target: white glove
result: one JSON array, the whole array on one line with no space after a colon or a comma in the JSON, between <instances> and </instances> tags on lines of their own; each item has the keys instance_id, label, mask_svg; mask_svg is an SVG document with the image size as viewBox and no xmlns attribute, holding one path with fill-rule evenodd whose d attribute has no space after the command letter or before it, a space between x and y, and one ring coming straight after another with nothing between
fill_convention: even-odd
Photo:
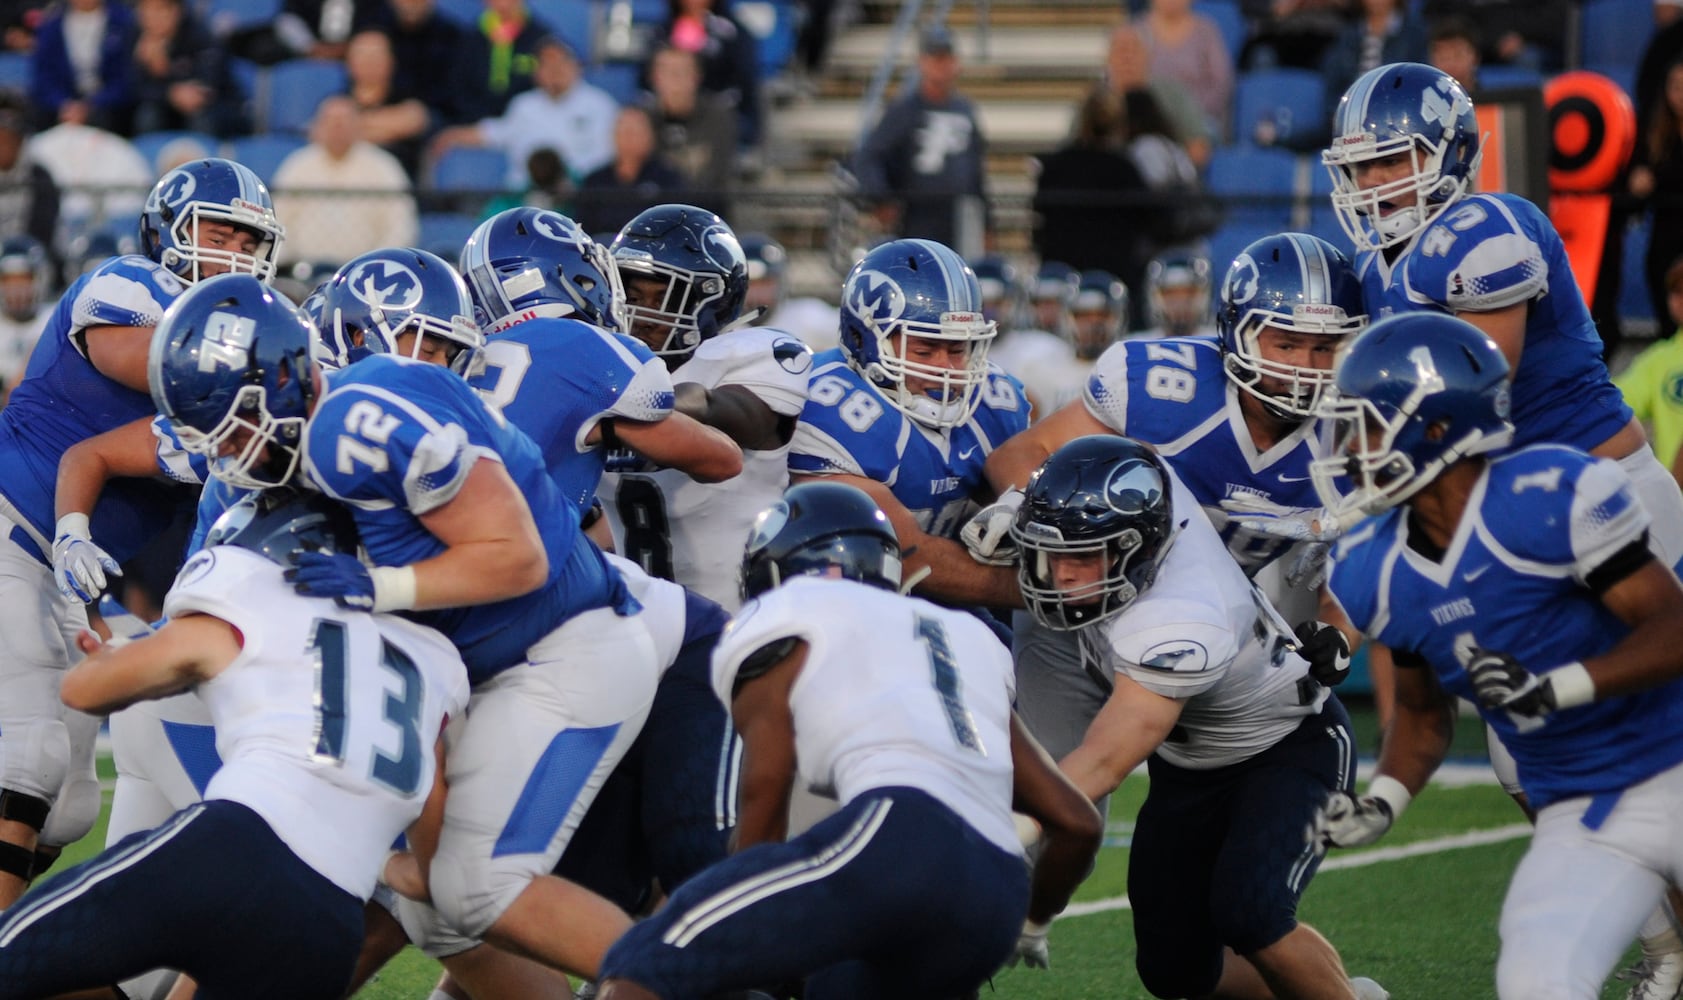
<instances>
[{"instance_id":1,"label":"white glove","mask_svg":"<svg viewBox=\"0 0 1683 1000\"><path fill-rule=\"evenodd\" d=\"M1292 542L1331 542L1337 539L1348 525L1324 508L1294 508L1281 506L1250 494L1239 493L1220 502L1219 507L1228 514L1230 523L1234 523L1251 532Z\"/></svg>"},{"instance_id":2,"label":"white glove","mask_svg":"<svg viewBox=\"0 0 1683 1000\"><path fill-rule=\"evenodd\" d=\"M1357 797L1341 791L1333 792L1315 814L1307 831L1308 841L1317 848L1360 846L1373 843L1386 833L1411 799L1410 794L1401 783L1386 775L1380 775L1371 782L1368 793Z\"/></svg>"},{"instance_id":3,"label":"white glove","mask_svg":"<svg viewBox=\"0 0 1683 1000\"><path fill-rule=\"evenodd\" d=\"M1051 923L1038 924L1026 918L1009 965L1014 967L1020 961L1025 967L1049 969L1049 945L1047 937Z\"/></svg>"},{"instance_id":4,"label":"white glove","mask_svg":"<svg viewBox=\"0 0 1683 1000\"><path fill-rule=\"evenodd\" d=\"M64 515L58 522L52 552L55 582L62 595L87 603L93 601L106 586L107 574L122 575L118 562L90 539L88 515L78 513Z\"/></svg>"},{"instance_id":5,"label":"white glove","mask_svg":"<svg viewBox=\"0 0 1683 1000\"><path fill-rule=\"evenodd\" d=\"M1022 491L1014 487L1001 494L997 501L983 508L961 528L960 537L974 560L989 565L1008 566L1016 563L1019 557L1018 546L1010 539L1009 530L1025 497Z\"/></svg>"},{"instance_id":6,"label":"white glove","mask_svg":"<svg viewBox=\"0 0 1683 1000\"><path fill-rule=\"evenodd\" d=\"M1290 565L1284 575L1285 584L1291 589L1318 590L1326 580L1330 567L1329 555L1331 544L1323 542L1311 542L1298 547Z\"/></svg>"}]
</instances>

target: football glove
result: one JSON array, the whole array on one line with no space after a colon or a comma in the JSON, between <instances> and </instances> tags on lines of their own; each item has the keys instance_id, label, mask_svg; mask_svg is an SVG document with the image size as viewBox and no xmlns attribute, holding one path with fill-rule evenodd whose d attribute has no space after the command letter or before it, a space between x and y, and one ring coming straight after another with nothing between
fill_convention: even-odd
<instances>
[{"instance_id":1,"label":"football glove","mask_svg":"<svg viewBox=\"0 0 1683 1000\"><path fill-rule=\"evenodd\" d=\"M85 603L94 601L107 585L107 573L121 576L121 570L116 560L91 540L87 514L73 513L60 518L57 527L57 535L51 547L55 582L61 594Z\"/></svg>"},{"instance_id":2,"label":"football glove","mask_svg":"<svg viewBox=\"0 0 1683 1000\"><path fill-rule=\"evenodd\" d=\"M1351 655L1345 635L1335 626L1320 621L1304 621L1296 626L1294 633L1298 643L1298 653L1310 664L1310 676L1325 687L1335 687L1349 676Z\"/></svg>"},{"instance_id":3,"label":"football glove","mask_svg":"<svg viewBox=\"0 0 1683 1000\"><path fill-rule=\"evenodd\" d=\"M1025 921L1009 965L1014 967L1020 961L1025 967L1049 969L1049 948L1048 935L1050 924L1038 924L1029 919Z\"/></svg>"},{"instance_id":4,"label":"football glove","mask_svg":"<svg viewBox=\"0 0 1683 1000\"><path fill-rule=\"evenodd\" d=\"M1318 590L1326 580L1331 564L1329 557L1331 545L1325 542L1312 542L1299 547L1284 575L1285 584L1291 589Z\"/></svg>"},{"instance_id":5,"label":"football glove","mask_svg":"<svg viewBox=\"0 0 1683 1000\"><path fill-rule=\"evenodd\" d=\"M1009 530L1024 500L1024 492L1013 487L1001 494L997 501L980 510L961 528L960 537L975 561L989 565L1005 566L1014 565L1019 559L1018 547L1010 537Z\"/></svg>"},{"instance_id":6,"label":"football glove","mask_svg":"<svg viewBox=\"0 0 1683 1000\"><path fill-rule=\"evenodd\" d=\"M1331 542L1337 539L1346 527L1339 518L1323 508L1294 508L1282 506L1253 495L1241 493L1220 501L1219 507L1228 514L1229 521L1250 532L1291 542Z\"/></svg>"},{"instance_id":7,"label":"football glove","mask_svg":"<svg viewBox=\"0 0 1683 1000\"><path fill-rule=\"evenodd\" d=\"M1373 779L1366 794L1354 796L1342 791L1333 791L1312 818L1307 834L1308 841L1322 852L1329 847L1351 847L1373 843L1386 833L1411 800L1410 792L1399 781L1387 775L1379 775Z\"/></svg>"},{"instance_id":8,"label":"football glove","mask_svg":"<svg viewBox=\"0 0 1683 1000\"><path fill-rule=\"evenodd\" d=\"M1480 702L1487 709L1507 711L1519 719L1540 721L1555 711L1588 703L1595 699L1594 683L1582 664L1577 662L1569 663L1540 674L1530 672L1509 654L1473 647L1469 652L1465 667Z\"/></svg>"},{"instance_id":9,"label":"football glove","mask_svg":"<svg viewBox=\"0 0 1683 1000\"><path fill-rule=\"evenodd\" d=\"M297 557L296 566L286 571L285 576L299 595L332 598L339 606L354 610L373 611L376 604L375 583L367 567L356 557L344 553L304 552Z\"/></svg>"}]
</instances>

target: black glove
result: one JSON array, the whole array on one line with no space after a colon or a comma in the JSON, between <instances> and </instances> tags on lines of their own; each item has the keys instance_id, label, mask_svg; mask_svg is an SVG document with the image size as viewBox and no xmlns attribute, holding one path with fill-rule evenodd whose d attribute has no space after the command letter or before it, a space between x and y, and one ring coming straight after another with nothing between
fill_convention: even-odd
<instances>
[{"instance_id":1,"label":"black glove","mask_svg":"<svg viewBox=\"0 0 1683 1000\"><path fill-rule=\"evenodd\" d=\"M1310 664L1310 676L1325 687L1334 687L1346 679L1350 671L1350 650L1344 634L1335 626L1320 621L1306 621L1296 626L1294 633L1298 643L1298 653Z\"/></svg>"},{"instance_id":2,"label":"black glove","mask_svg":"<svg viewBox=\"0 0 1683 1000\"><path fill-rule=\"evenodd\" d=\"M1553 687L1546 677L1540 677L1520 665L1511 655L1474 647L1465 666L1479 700L1487 708L1505 710L1519 716L1541 718L1559 708Z\"/></svg>"}]
</instances>

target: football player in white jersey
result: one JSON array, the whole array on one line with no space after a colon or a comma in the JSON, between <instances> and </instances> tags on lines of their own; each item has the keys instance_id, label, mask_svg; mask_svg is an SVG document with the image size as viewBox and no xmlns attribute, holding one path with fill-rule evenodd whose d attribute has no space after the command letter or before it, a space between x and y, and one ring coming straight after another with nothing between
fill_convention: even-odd
<instances>
[{"instance_id":1,"label":"football player in white jersey","mask_svg":"<svg viewBox=\"0 0 1683 1000\"><path fill-rule=\"evenodd\" d=\"M51 264L44 248L33 237L19 234L0 241L0 406L4 405L6 396L23 375L29 355L40 336L50 315L44 307L50 286L49 275Z\"/></svg>"},{"instance_id":2,"label":"football player in white jersey","mask_svg":"<svg viewBox=\"0 0 1683 1000\"><path fill-rule=\"evenodd\" d=\"M1147 315L1152 325L1148 330L1137 332L1136 337L1153 338L1187 336L1212 336L1217 333L1213 310L1214 277L1209 256L1194 251L1180 249L1161 252L1148 263L1146 271Z\"/></svg>"},{"instance_id":3,"label":"football player in white jersey","mask_svg":"<svg viewBox=\"0 0 1683 1000\"><path fill-rule=\"evenodd\" d=\"M1045 925L1064 907L1097 849L1101 828L1096 810L1063 778L1014 718L1010 655L973 616L900 595L900 552L887 518L864 492L838 483L801 484L760 515L742 565L745 604L713 655L712 678L717 698L728 706L744 742L742 808L732 857L695 877L658 914L627 931L604 959L602 1000L689 997L803 979L807 998L948 997L973 991L1013 954L1045 965ZM839 798L841 810L794 840L785 841L787 803L796 780ZM1039 866L1030 882L1011 814L1013 806L1049 826Z\"/></svg>"},{"instance_id":4,"label":"football player in white jersey","mask_svg":"<svg viewBox=\"0 0 1683 1000\"><path fill-rule=\"evenodd\" d=\"M97 819L100 799L92 761L97 722L65 709L55 694L62 673L78 656L74 638L88 622L83 604L95 594L66 595L55 585L54 566L67 559L90 566L98 584L167 523L175 508L165 486L137 480L115 484L93 515L54 520L53 482L61 455L75 443L155 412L147 392L146 363L150 331L187 282L228 269L270 277L281 236L266 189L250 170L224 159L193 160L161 178L149 196L140 222L144 254L113 257L76 281L62 296L0 416L0 625L0 790L0 907L13 901L50 859L34 855L39 842L60 846L82 837ZM43 833L51 809L54 828Z\"/></svg>"},{"instance_id":5,"label":"football player in white jersey","mask_svg":"<svg viewBox=\"0 0 1683 1000\"><path fill-rule=\"evenodd\" d=\"M1081 398L1096 360L1112 345L1128 335L1130 316L1130 292L1120 278L1106 271L1094 269L1081 272L1078 278L1078 290L1070 311L1072 352L1031 359L1022 365L1020 375L1026 386L1035 387L1036 416L1046 416Z\"/></svg>"},{"instance_id":6,"label":"football player in white jersey","mask_svg":"<svg viewBox=\"0 0 1683 1000\"><path fill-rule=\"evenodd\" d=\"M94 713L196 687L211 709L225 762L200 802L50 881L5 914L0 933L0 995L42 996L105 986L158 965L182 969L196 981L201 998L342 996L362 939L364 902L371 896L392 841L444 794L440 769L446 720L466 709L469 681L461 658L442 634L396 617L341 609L332 600L297 596L282 574L302 550L354 552L357 537L347 512L322 498L282 491L250 497L225 518L208 546L185 566L165 601L170 621L154 635L117 647L84 632L77 642L88 657L64 677L65 702Z\"/></svg>"},{"instance_id":7,"label":"football player in white jersey","mask_svg":"<svg viewBox=\"0 0 1683 1000\"><path fill-rule=\"evenodd\" d=\"M1349 451L1311 467L1327 509L1371 515L1340 542L1328 587L1357 627L1389 645L1396 657L1396 716L1385 735L1376 776L1360 799L1341 791L1331 795L1312 832L1322 845L1353 846L1378 840L1423 786L1447 751L1456 696L1476 701L1484 719L1518 760L1522 788L1536 812L1536 832L1503 902L1496 986L1502 1000L1596 997L1629 941L1683 871L1676 821L1683 798L1683 587L1652 541L1650 515L1620 463L1555 443L1514 449L1507 361L1497 342L1457 318L1420 312L1379 321L1354 343L1337 371L1336 396L1322 404L1326 416L1339 422ZM1662 997L1651 979L1635 984L1632 997Z\"/></svg>"},{"instance_id":8,"label":"football player in white jersey","mask_svg":"<svg viewBox=\"0 0 1683 1000\"><path fill-rule=\"evenodd\" d=\"M805 403L813 353L796 337L771 327L738 327L747 290L748 267L734 233L718 215L689 205L656 205L630 220L610 247L625 289L628 332L643 341L671 367L677 410L726 433L742 448L742 472L723 484L699 483L678 471L652 468L635 461L610 464L597 492L612 528L615 550L656 576L677 581L731 610L740 602L735 575L736 557L755 513L780 495L788 483L788 454L796 423Z\"/></svg>"},{"instance_id":9,"label":"football player in white jersey","mask_svg":"<svg viewBox=\"0 0 1683 1000\"><path fill-rule=\"evenodd\" d=\"M1103 800L1142 762L1149 766L1150 789L1136 820L1128 869L1138 972L1147 990L1158 997L1267 996L1377 1000L1389 995L1370 980L1350 980L1332 944L1294 915L1320 857L1302 833L1327 795L1353 788L1355 762L1347 715L1331 691L1314 680L1284 621L1233 561L1191 494L1153 449L1123 436L1082 437L1056 450L1032 476L1011 531L1022 553L1020 580L1026 604L1042 625L1078 633L1088 682L1079 718L1055 710L1050 719L1068 730L1036 736L1069 747L1059 766L1086 795ZM1044 708L1024 689L1018 704L1032 731Z\"/></svg>"}]
</instances>

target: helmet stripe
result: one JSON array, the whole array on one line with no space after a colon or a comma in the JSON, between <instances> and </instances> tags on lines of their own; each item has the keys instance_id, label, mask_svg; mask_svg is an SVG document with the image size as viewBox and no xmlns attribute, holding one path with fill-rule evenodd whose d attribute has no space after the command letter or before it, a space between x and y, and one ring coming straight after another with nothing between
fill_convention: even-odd
<instances>
[{"instance_id":1,"label":"helmet stripe","mask_svg":"<svg viewBox=\"0 0 1683 1000\"><path fill-rule=\"evenodd\" d=\"M1366 74L1352 86L1346 96L1346 100L1340 104L1337 124L1337 134L1344 135L1360 130L1368 116L1368 106L1375 88L1384 74L1377 69Z\"/></svg>"}]
</instances>

